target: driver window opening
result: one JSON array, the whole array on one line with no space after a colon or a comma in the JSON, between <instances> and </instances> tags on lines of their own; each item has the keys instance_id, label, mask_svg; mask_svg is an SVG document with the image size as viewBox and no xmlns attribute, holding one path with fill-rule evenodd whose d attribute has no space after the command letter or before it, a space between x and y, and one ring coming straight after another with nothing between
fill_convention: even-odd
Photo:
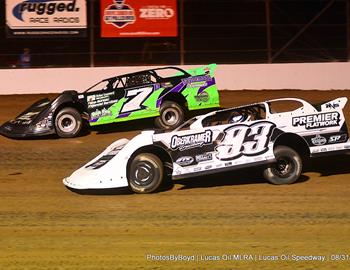
<instances>
[{"instance_id":1,"label":"driver window opening","mask_svg":"<svg viewBox=\"0 0 350 270\"><path fill-rule=\"evenodd\" d=\"M141 85L152 84L151 74L147 73L143 73L145 74L139 74L128 77L126 81L126 87L141 86Z\"/></svg>"},{"instance_id":2,"label":"driver window opening","mask_svg":"<svg viewBox=\"0 0 350 270\"><path fill-rule=\"evenodd\" d=\"M268 102L270 113L273 114L289 112L296 110L304 106L303 105L301 102L293 100L280 100L276 101Z\"/></svg>"},{"instance_id":3,"label":"driver window opening","mask_svg":"<svg viewBox=\"0 0 350 270\"><path fill-rule=\"evenodd\" d=\"M202 121L203 128L204 127L231 124L240 123L259 120L266 119L266 113L263 105L255 105L257 106L252 106L222 111L217 112L213 115L209 116Z\"/></svg>"}]
</instances>

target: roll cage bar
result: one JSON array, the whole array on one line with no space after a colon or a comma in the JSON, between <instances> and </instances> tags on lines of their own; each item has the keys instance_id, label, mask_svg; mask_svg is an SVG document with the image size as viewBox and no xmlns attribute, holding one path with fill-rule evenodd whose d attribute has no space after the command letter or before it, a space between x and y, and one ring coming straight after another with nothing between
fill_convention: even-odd
<instances>
[{"instance_id":1,"label":"roll cage bar","mask_svg":"<svg viewBox=\"0 0 350 270\"><path fill-rule=\"evenodd\" d=\"M151 82L150 77L150 75L152 75L156 78L158 82L163 81L169 78L170 78L174 77L172 76L165 78L158 75L156 71L159 70L168 70L166 69L172 70L170 69L183 73L183 75L177 76L175 77L179 77L186 78L191 76L189 73L182 69L181 68L169 66L170 67L165 67L145 70L121 75L108 78L105 79L95 84L86 90L85 89L84 93L87 92L94 87L102 82L108 81L108 84L114 84L118 79L121 84L121 87L125 87L132 86L142 85L142 81L145 84ZM137 78L141 80L139 80L140 84L138 84L136 80L132 81L133 78ZM131 85L128 85L128 81L129 83Z\"/></svg>"}]
</instances>

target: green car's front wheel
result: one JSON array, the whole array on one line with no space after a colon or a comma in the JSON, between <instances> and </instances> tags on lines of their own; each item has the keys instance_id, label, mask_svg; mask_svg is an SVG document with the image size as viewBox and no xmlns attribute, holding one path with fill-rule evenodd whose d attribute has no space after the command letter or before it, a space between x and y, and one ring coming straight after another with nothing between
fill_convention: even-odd
<instances>
[{"instance_id":1,"label":"green car's front wheel","mask_svg":"<svg viewBox=\"0 0 350 270\"><path fill-rule=\"evenodd\" d=\"M156 118L155 123L157 127L168 130L171 130L176 128L183 123L185 116L184 110L178 103L171 101L166 101L161 105L160 112L160 116Z\"/></svg>"}]
</instances>

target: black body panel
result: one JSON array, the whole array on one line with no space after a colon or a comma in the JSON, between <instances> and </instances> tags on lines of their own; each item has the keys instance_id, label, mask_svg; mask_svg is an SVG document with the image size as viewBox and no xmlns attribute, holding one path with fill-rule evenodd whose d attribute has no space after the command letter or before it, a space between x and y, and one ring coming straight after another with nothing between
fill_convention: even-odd
<instances>
[{"instance_id":1,"label":"black body panel","mask_svg":"<svg viewBox=\"0 0 350 270\"><path fill-rule=\"evenodd\" d=\"M54 125L54 118L56 111L61 105L66 104L70 104L78 106L82 106L81 105L78 99L78 93L75 91L65 91L52 101L48 99L43 99L36 102L20 114L14 119L7 122L0 126L0 134L7 137L14 138L23 138L37 136L51 135L56 133Z\"/></svg>"}]
</instances>

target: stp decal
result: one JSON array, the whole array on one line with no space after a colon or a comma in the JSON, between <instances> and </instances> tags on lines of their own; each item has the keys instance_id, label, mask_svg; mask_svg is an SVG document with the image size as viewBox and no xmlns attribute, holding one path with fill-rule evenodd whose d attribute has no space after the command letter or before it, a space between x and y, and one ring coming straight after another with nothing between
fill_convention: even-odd
<instances>
[{"instance_id":1,"label":"stp decal","mask_svg":"<svg viewBox=\"0 0 350 270\"><path fill-rule=\"evenodd\" d=\"M101 37L141 37L164 36L177 36L177 4L176 0L100 0L101 10Z\"/></svg>"},{"instance_id":2,"label":"stp decal","mask_svg":"<svg viewBox=\"0 0 350 270\"><path fill-rule=\"evenodd\" d=\"M216 155L217 159L222 160L231 160L239 158L243 155L248 156L253 156L262 154L268 151L268 145L272 132L275 127L275 124L266 121L262 121L251 125L246 125L242 124L236 125L230 127L225 130L225 136L221 143L216 147Z\"/></svg>"}]
</instances>

